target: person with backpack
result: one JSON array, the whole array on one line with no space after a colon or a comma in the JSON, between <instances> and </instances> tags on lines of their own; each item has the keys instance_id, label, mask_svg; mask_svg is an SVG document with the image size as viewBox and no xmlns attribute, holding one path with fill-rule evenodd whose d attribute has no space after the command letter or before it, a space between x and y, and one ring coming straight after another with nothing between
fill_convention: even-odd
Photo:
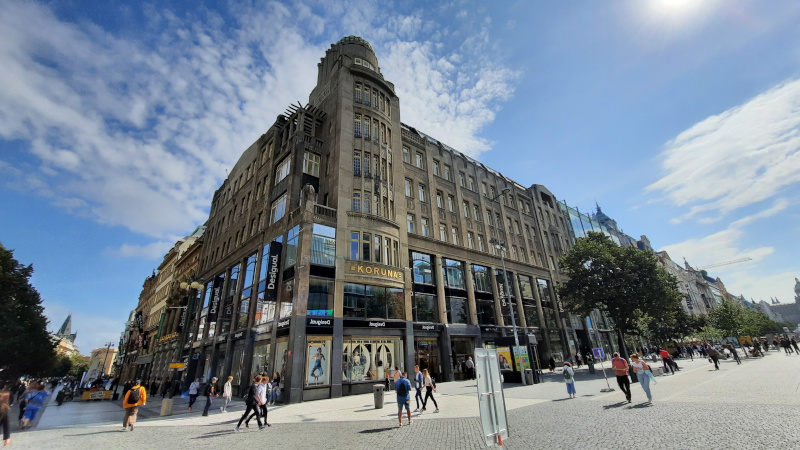
<instances>
[{"instance_id":1,"label":"person with backpack","mask_svg":"<svg viewBox=\"0 0 800 450\"><path fill-rule=\"evenodd\" d=\"M638 353L633 353L631 356L631 366L635 373L639 373L638 380L648 399L648 403L652 403L652 397L649 384L654 378L649 365L644 360L640 360Z\"/></svg>"},{"instance_id":2,"label":"person with backpack","mask_svg":"<svg viewBox=\"0 0 800 450\"><path fill-rule=\"evenodd\" d=\"M272 426L267 421L268 410L267 409L267 387L269 380L267 376L262 376L260 383L256 387L256 392L258 403L258 411L254 411L245 422L245 427L249 429L249 421L256 415L260 415L264 420L264 426Z\"/></svg>"},{"instance_id":3,"label":"person with backpack","mask_svg":"<svg viewBox=\"0 0 800 450\"><path fill-rule=\"evenodd\" d=\"M234 430L237 432L243 431L240 429L242 422L249 419L251 412L255 415L260 431L263 427L259 414L259 409L258 386L261 382L261 375L256 375L253 379L253 384L247 388L245 399L246 409Z\"/></svg>"},{"instance_id":4,"label":"person with backpack","mask_svg":"<svg viewBox=\"0 0 800 450\"><path fill-rule=\"evenodd\" d=\"M629 367L628 363L625 359L621 358L619 352L614 352L611 364L612 368L616 371L616 377L618 385L625 395L628 403L631 403L630 381L628 377L628 373Z\"/></svg>"},{"instance_id":5,"label":"person with backpack","mask_svg":"<svg viewBox=\"0 0 800 450\"><path fill-rule=\"evenodd\" d=\"M708 356L710 360L709 362L713 362L715 366L715 370L719 370L719 354L717 350L710 344L708 344L705 350L707 355Z\"/></svg>"},{"instance_id":6,"label":"person with backpack","mask_svg":"<svg viewBox=\"0 0 800 450\"><path fill-rule=\"evenodd\" d=\"M212 396L219 397L218 390L216 384L217 378L213 376L211 380L205 387L204 394L206 397L206 404L202 416L207 416L212 402Z\"/></svg>"},{"instance_id":7,"label":"person with backpack","mask_svg":"<svg viewBox=\"0 0 800 450\"><path fill-rule=\"evenodd\" d=\"M189 397L189 407L188 411L190 412L192 411L192 407L196 400L199 394L198 390L200 386L199 378L195 378L195 380L189 385L189 389L188 393Z\"/></svg>"},{"instance_id":8,"label":"person with backpack","mask_svg":"<svg viewBox=\"0 0 800 450\"><path fill-rule=\"evenodd\" d=\"M406 409L408 419L408 423L410 426L413 422L411 418L410 401L411 384L407 378L405 373L401 373L399 378L395 383L395 387L398 410L398 414L399 426L402 426L402 416L403 408ZM424 403L423 405L423 411L424 409Z\"/></svg>"},{"instance_id":9,"label":"person with backpack","mask_svg":"<svg viewBox=\"0 0 800 450\"><path fill-rule=\"evenodd\" d=\"M563 361L563 370L562 372L567 389L568 394L570 398L575 398L576 392L575 387L574 370L571 363L567 361Z\"/></svg>"},{"instance_id":10,"label":"person with backpack","mask_svg":"<svg viewBox=\"0 0 800 450\"><path fill-rule=\"evenodd\" d=\"M423 403L422 412L426 411L426 405L429 397L433 401L435 408L436 408L434 412L439 412L438 405L433 395L436 390L436 386L434 380L430 376L428 369L423 369L423 383L425 387L426 391L425 397Z\"/></svg>"},{"instance_id":11,"label":"person with backpack","mask_svg":"<svg viewBox=\"0 0 800 450\"><path fill-rule=\"evenodd\" d=\"M131 431L134 429L134 425L136 421L139 406L145 405L147 396L145 388L141 384L141 380L136 380L130 390L126 394L123 400L123 407L125 410L125 415L123 421L123 431L127 431L129 427Z\"/></svg>"},{"instance_id":12,"label":"person with backpack","mask_svg":"<svg viewBox=\"0 0 800 450\"><path fill-rule=\"evenodd\" d=\"M416 407L415 412L418 412L420 409L420 402L424 403L422 395L422 389L424 381L423 376L419 369L419 365L414 365L415 376L415 380L414 387L416 392L415 395Z\"/></svg>"}]
</instances>

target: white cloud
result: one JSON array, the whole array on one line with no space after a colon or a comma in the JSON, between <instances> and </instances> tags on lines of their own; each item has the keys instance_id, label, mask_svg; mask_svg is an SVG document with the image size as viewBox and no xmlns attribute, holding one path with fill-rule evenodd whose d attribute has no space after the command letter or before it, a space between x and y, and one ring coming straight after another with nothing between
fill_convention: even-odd
<instances>
[{"instance_id":1,"label":"white cloud","mask_svg":"<svg viewBox=\"0 0 800 450\"><path fill-rule=\"evenodd\" d=\"M346 10L323 1L309 6L271 2L253 5L233 4L226 19L212 11L202 10L178 17L169 10L148 8L149 26L138 35L121 37L83 19L78 24L60 20L45 6L31 2L9 1L0 3L0 61L0 139L26 141L41 166L18 173L0 166L17 188L52 198L52 204L106 225L120 226L161 241L183 234L206 219L211 195L239 156L289 104L305 100L316 82L316 65L327 47L344 35L358 33L371 41L380 59L385 78L395 82L401 101L404 121L475 157L492 145L479 136L480 130L494 119L497 107L512 94L516 73L493 60L487 24L476 28L458 48L444 44L441 28L424 10L406 16L364 1ZM132 247L123 250L136 255Z\"/></svg>"},{"instance_id":2,"label":"white cloud","mask_svg":"<svg viewBox=\"0 0 800 450\"><path fill-rule=\"evenodd\" d=\"M786 188L800 182L800 80L794 80L777 86L741 105L699 122L668 143L664 152L662 166L666 173L661 179L647 187L646 191L663 193L668 200L679 207L688 207L689 211L675 221L676 223L703 214L712 216L699 219L714 220L714 216L723 216L740 208L772 198Z\"/></svg>"},{"instance_id":3,"label":"white cloud","mask_svg":"<svg viewBox=\"0 0 800 450\"><path fill-rule=\"evenodd\" d=\"M125 257L136 257L153 260L159 260L164 257L166 252L175 245L175 241L160 241L141 246L128 244L124 244L113 252Z\"/></svg>"}]
</instances>

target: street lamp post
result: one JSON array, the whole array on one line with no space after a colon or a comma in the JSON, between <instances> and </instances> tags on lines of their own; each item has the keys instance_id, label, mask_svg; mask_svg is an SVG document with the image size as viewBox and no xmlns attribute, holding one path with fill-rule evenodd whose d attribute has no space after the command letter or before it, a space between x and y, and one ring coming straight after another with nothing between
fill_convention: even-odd
<instances>
[{"instance_id":1,"label":"street lamp post","mask_svg":"<svg viewBox=\"0 0 800 450\"><path fill-rule=\"evenodd\" d=\"M114 343L109 341L105 344L106 350L106 351L102 367L101 368L101 376L107 374L105 371L108 354L110 352L110 348L114 347Z\"/></svg>"},{"instance_id":2,"label":"street lamp post","mask_svg":"<svg viewBox=\"0 0 800 450\"><path fill-rule=\"evenodd\" d=\"M505 293L508 300L511 317L515 346L515 351L519 351L519 341L513 305L509 293L510 286L508 280L504 259L504 253L506 245L505 241L504 241L493 238L490 241L495 247L500 250L501 261L503 272ZM510 188L505 188L497 195L490 200L492 203L492 211L495 215L494 204L499 196L504 195L510 191ZM519 355L520 363L521 384L526 386L526 381L523 366L521 362L521 355ZM499 230L499 226L502 225L502 217L499 224L495 223L495 227ZM516 355L512 355L512 358L516 359Z\"/></svg>"}]
</instances>

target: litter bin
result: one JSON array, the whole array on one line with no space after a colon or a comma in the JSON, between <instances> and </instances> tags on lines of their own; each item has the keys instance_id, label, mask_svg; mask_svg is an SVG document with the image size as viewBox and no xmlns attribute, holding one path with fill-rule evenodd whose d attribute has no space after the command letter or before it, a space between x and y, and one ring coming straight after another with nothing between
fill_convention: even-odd
<instances>
[{"instance_id":1,"label":"litter bin","mask_svg":"<svg viewBox=\"0 0 800 450\"><path fill-rule=\"evenodd\" d=\"M534 374L532 369L524 369L524 374L527 386L528 385L533 385L534 383Z\"/></svg>"},{"instance_id":2,"label":"litter bin","mask_svg":"<svg viewBox=\"0 0 800 450\"><path fill-rule=\"evenodd\" d=\"M384 405L384 398L385 386L380 384L374 384L373 387L374 400L375 404L375 409L382 409Z\"/></svg>"}]
</instances>

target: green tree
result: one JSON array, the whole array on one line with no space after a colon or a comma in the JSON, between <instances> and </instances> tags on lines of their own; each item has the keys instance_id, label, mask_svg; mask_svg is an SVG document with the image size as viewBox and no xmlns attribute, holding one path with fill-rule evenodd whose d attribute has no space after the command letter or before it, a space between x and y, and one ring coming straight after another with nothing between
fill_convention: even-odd
<instances>
[{"instance_id":1,"label":"green tree","mask_svg":"<svg viewBox=\"0 0 800 450\"><path fill-rule=\"evenodd\" d=\"M88 370L90 363L82 356L78 354L75 354L70 357L72 364L71 368L68 373L69 375L79 377L86 371Z\"/></svg>"},{"instance_id":2,"label":"green tree","mask_svg":"<svg viewBox=\"0 0 800 450\"><path fill-rule=\"evenodd\" d=\"M62 377L68 375L73 365L72 359L65 355L61 355L57 357L52 375L59 377Z\"/></svg>"},{"instance_id":3,"label":"green tree","mask_svg":"<svg viewBox=\"0 0 800 450\"><path fill-rule=\"evenodd\" d=\"M747 314L744 307L740 304L729 299L723 299L722 303L711 310L708 315L709 324L719 330L727 337L741 337L743 331Z\"/></svg>"},{"instance_id":4,"label":"green tree","mask_svg":"<svg viewBox=\"0 0 800 450\"><path fill-rule=\"evenodd\" d=\"M29 281L33 273L33 266L23 266L13 256L13 252L0 244L0 318L0 366L12 379L24 375L48 375L53 370L56 359L54 348L55 344L47 330L48 321L43 313L42 300L39 294Z\"/></svg>"},{"instance_id":5,"label":"green tree","mask_svg":"<svg viewBox=\"0 0 800 450\"><path fill-rule=\"evenodd\" d=\"M677 279L666 272L657 262L657 258L651 253L633 248L618 246L602 233L590 232L587 237L578 239L575 246L560 259L561 268L570 279L557 288L564 307L571 312L585 316L595 309L604 310L614 322L622 342L626 333L641 334L644 322L652 321L671 322L680 307L681 295L678 289Z\"/></svg>"}]
</instances>

